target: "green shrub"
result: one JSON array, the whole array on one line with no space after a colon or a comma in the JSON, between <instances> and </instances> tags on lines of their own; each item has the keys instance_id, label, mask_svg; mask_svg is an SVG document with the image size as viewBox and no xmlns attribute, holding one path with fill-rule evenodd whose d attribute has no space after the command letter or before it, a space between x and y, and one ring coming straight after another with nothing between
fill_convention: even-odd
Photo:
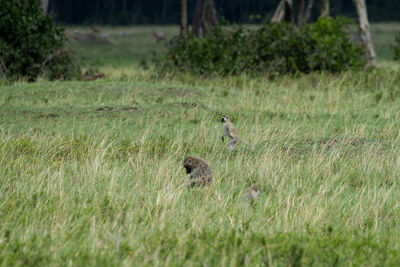
<instances>
[{"instance_id":1,"label":"green shrub","mask_svg":"<svg viewBox=\"0 0 400 267\"><path fill-rule=\"evenodd\" d=\"M39 0L4 0L0 6L0 75L4 76L8 79L26 78L31 81L36 79L40 75L52 79L68 79L76 77L80 75L80 71L70 54L65 50L64 46L65 40L63 28L54 24L52 18L43 12Z\"/></svg>"},{"instance_id":2,"label":"green shrub","mask_svg":"<svg viewBox=\"0 0 400 267\"><path fill-rule=\"evenodd\" d=\"M315 23L306 25L298 30L293 24L283 23L276 23L266 24L255 30L236 26L232 29L225 29L220 26L216 27L203 38L198 38L190 34L177 40L164 57L160 58L158 65L161 71L175 70L180 71L188 71L198 74L238 74L244 72L262 72L273 76L290 73L318 71L322 70L336 72L349 68L361 67L365 64L363 51L361 45L352 43L346 30L347 20L340 18L321 18Z\"/></svg>"},{"instance_id":3,"label":"green shrub","mask_svg":"<svg viewBox=\"0 0 400 267\"><path fill-rule=\"evenodd\" d=\"M393 47L394 51L394 56L395 60L400 60L400 33L398 33L395 37L395 43Z\"/></svg>"},{"instance_id":4,"label":"green shrub","mask_svg":"<svg viewBox=\"0 0 400 267\"><path fill-rule=\"evenodd\" d=\"M319 18L317 23L305 25L301 30L301 31L310 42L309 53L307 56L307 60L310 70L327 70L333 72L337 72L347 68L360 67L366 64L364 52L360 44L356 44L351 42L345 26L348 24L349 20L342 18L332 19L334 18Z\"/></svg>"}]
</instances>

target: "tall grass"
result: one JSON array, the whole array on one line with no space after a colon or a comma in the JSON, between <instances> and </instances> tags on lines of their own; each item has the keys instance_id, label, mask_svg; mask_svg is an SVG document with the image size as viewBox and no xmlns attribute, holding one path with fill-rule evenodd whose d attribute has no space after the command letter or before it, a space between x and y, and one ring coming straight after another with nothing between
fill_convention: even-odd
<instances>
[{"instance_id":1,"label":"tall grass","mask_svg":"<svg viewBox=\"0 0 400 267\"><path fill-rule=\"evenodd\" d=\"M400 75L398 64L388 63L379 69L333 75L323 73L296 77L283 77L274 81L258 77L199 78L183 75L179 77L154 77L150 71L131 71L126 82L112 74L105 81L85 82L41 82L30 84L22 83L0 87L0 264L6 266L60 265L69 266L105 265L109 266L156 265L184 266L213 265L397 265L400 260L398 236L400 229L399 175L400 171L399 148ZM210 163L215 179L210 187L187 189L188 178L182 166L183 159L188 154L200 156ZM223 114L230 114L241 138L255 146L237 145L231 153L221 141L222 129L219 117ZM262 192L253 205L244 204L242 194L253 185L259 186Z\"/></svg>"}]
</instances>

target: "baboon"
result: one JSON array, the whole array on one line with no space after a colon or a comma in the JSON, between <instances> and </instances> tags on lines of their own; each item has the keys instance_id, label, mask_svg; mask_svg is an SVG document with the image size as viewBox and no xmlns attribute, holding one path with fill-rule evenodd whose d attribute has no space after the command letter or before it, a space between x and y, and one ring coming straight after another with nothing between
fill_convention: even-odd
<instances>
[{"instance_id":1,"label":"baboon","mask_svg":"<svg viewBox=\"0 0 400 267\"><path fill-rule=\"evenodd\" d=\"M231 139L227 146L230 151L236 143L239 142L244 143L242 144L250 145L242 140L238 137L235 131L232 123L231 123L228 115L223 115L221 120L223 124L224 133L223 134L221 137L221 139L224 143L224 137L227 136Z\"/></svg>"},{"instance_id":2,"label":"baboon","mask_svg":"<svg viewBox=\"0 0 400 267\"><path fill-rule=\"evenodd\" d=\"M193 187L197 185L206 185L211 183L213 178L213 175L210 166L202 159L197 157L191 156L187 156L184 160L183 165L186 170L187 174L190 174L190 186Z\"/></svg>"},{"instance_id":3,"label":"baboon","mask_svg":"<svg viewBox=\"0 0 400 267\"><path fill-rule=\"evenodd\" d=\"M259 187L258 186L254 186L250 188L244 193L243 198L244 201L250 204L253 204L256 200L261 191Z\"/></svg>"}]
</instances>

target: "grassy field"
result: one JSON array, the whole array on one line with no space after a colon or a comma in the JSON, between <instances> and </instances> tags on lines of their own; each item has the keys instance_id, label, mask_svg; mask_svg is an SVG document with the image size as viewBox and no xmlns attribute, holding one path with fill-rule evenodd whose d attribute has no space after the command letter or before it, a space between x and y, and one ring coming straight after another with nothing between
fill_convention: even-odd
<instances>
[{"instance_id":1,"label":"grassy field","mask_svg":"<svg viewBox=\"0 0 400 267\"><path fill-rule=\"evenodd\" d=\"M0 266L126 266L167 265L171 266L304 265L362 265L375 266L400 264L400 176L400 65L386 60L388 50L378 50L381 65L379 69L333 75L323 73L280 78L274 81L246 76L207 79L183 75L175 78L154 76L151 71L138 68L140 60L150 60L152 51L161 51L166 47L152 40L153 27L124 29L138 33L137 43L133 36L112 38L110 44L70 43L85 67L95 66L106 73L106 79L92 82L52 82L20 83L0 87ZM205 188L187 189L188 177L182 167L182 161L187 154L200 156L210 163L215 177L213 185ZM222 130L220 116L230 114L242 139L255 145L250 147L239 143L231 153L221 141ZM252 206L243 201L243 193L256 184L263 191ZM379 25L385 37L390 38L385 25ZM172 35L176 29L168 27L160 30ZM105 28L112 33L120 30Z\"/></svg>"}]
</instances>

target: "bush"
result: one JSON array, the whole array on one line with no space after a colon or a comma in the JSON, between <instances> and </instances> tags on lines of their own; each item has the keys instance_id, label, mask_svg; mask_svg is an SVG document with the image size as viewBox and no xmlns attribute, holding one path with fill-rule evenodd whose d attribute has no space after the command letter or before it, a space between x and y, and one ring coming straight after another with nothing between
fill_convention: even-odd
<instances>
[{"instance_id":1,"label":"bush","mask_svg":"<svg viewBox=\"0 0 400 267\"><path fill-rule=\"evenodd\" d=\"M64 48L65 39L63 27L55 26L51 17L43 13L39 0L5 0L0 6L0 73L8 79L26 78L30 81L34 80L40 75L44 76L51 79L69 79L74 78L80 75L80 71L70 54Z\"/></svg>"},{"instance_id":2,"label":"bush","mask_svg":"<svg viewBox=\"0 0 400 267\"><path fill-rule=\"evenodd\" d=\"M246 29L242 27L235 27L229 31L220 26L216 27L203 38L198 38L190 34L179 39L175 43L164 57L160 58L158 65L161 71L167 71L171 69L179 71L188 71L198 74L238 74L244 72L262 72L273 76L290 73L319 71L323 70L332 72L336 72L349 68L357 68L364 65L365 61L362 46L352 43L346 30L347 20L340 18L321 18L315 23L306 25L298 30L293 24L283 23L276 23L266 24L256 30Z\"/></svg>"},{"instance_id":3,"label":"bush","mask_svg":"<svg viewBox=\"0 0 400 267\"><path fill-rule=\"evenodd\" d=\"M394 59L396 60L400 60L400 33L398 33L395 37L395 43L393 47L394 51Z\"/></svg>"}]
</instances>

